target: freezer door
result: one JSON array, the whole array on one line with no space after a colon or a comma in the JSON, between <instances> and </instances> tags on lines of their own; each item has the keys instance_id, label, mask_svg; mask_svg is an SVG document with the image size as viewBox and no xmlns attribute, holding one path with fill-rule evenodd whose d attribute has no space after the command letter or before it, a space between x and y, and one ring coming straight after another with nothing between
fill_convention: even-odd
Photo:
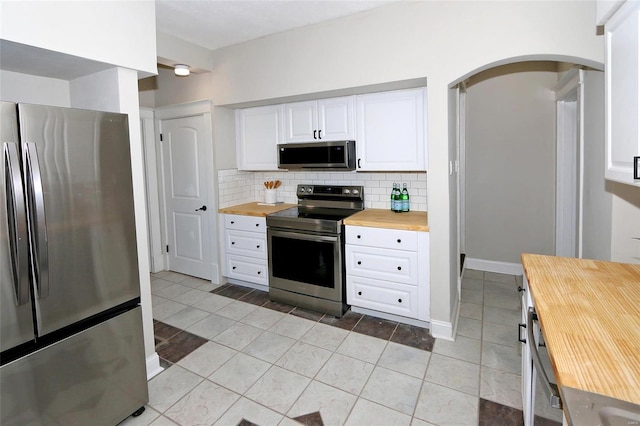
<instances>
[{"instance_id":1,"label":"freezer door","mask_svg":"<svg viewBox=\"0 0 640 426\"><path fill-rule=\"evenodd\" d=\"M17 425L79 425L112 426L117 424L148 402L148 398L141 315L141 309L137 307L118 316L22 358L0 367L0 423L4 426Z\"/></svg>"},{"instance_id":2,"label":"freezer door","mask_svg":"<svg viewBox=\"0 0 640 426\"><path fill-rule=\"evenodd\" d=\"M0 353L34 339L32 308L30 300L28 268L28 241L26 215L20 165L16 105L12 103L0 102L0 154L2 158L0 168L0 331Z\"/></svg>"},{"instance_id":3,"label":"freezer door","mask_svg":"<svg viewBox=\"0 0 640 426\"><path fill-rule=\"evenodd\" d=\"M21 150L27 196L31 256L34 260L33 271L38 335L43 335L140 296L139 285L128 126L127 115L121 114L23 104L18 105L21 140Z\"/></svg>"}]
</instances>

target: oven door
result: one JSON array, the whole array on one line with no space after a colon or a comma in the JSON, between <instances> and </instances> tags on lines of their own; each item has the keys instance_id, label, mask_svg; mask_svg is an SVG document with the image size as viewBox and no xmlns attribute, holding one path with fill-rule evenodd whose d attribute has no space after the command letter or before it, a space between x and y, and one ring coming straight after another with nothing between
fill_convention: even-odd
<instances>
[{"instance_id":1,"label":"oven door","mask_svg":"<svg viewBox=\"0 0 640 426\"><path fill-rule=\"evenodd\" d=\"M342 234L334 235L318 234L268 228L269 264L269 286L282 290L341 302L343 297L342 250Z\"/></svg>"}]
</instances>

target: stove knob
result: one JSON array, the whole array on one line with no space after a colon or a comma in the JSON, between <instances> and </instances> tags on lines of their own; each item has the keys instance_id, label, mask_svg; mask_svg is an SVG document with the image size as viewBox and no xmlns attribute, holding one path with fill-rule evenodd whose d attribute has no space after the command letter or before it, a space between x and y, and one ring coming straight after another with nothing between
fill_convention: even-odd
<instances>
[{"instance_id":1,"label":"stove knob","mask_svg":"<svg viewBox=\"0 0 640 426\"><path fill-rule=\"evenodd\" d=\"M344 194L349 194L352 192L347 188L346 187L343 191Z\"/></svg>"},{"instance_id":2,"label":"stove knob","mask_svg":"<svg viewBox=\"0 0 640 426\"><path fill-rule=\"evenodd\" d=\"M304 187L300 187L299 190L300 193L304 193L305 192L305 188Z\"/></svg>"},{"instance_id":3,"label":"stove knob","mask_svg":"<svg viewBox=\"0 0 640 426\"><path fill-rule=\"evenodd\" d=\"M352 192L353 195L357 195L359 194L359 190L355 189L353 189Z\"/></svg>"}]
</instances>

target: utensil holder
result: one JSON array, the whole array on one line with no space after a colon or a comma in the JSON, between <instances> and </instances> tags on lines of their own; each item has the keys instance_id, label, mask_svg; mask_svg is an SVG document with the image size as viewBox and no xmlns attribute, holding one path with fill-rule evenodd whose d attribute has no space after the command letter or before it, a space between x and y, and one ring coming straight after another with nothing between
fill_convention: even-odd
<instances>
[{"instance_id":1,"label":"utensil holder","mask_svg":"<svg viewBox=\"0 0 640 426\"><path fill-rule=\"evenodd\" d=\"M275 204L277 200L277 190L275 189L265 189L265 203L268 204Z\"/></svg>"}]
</instances>

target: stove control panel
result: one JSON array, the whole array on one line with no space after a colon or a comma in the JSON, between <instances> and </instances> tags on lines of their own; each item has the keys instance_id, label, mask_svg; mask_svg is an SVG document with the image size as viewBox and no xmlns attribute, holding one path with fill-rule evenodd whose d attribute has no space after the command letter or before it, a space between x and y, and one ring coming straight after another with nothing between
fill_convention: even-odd
<instances>
[{"instance_id":1,"label":"stove control panel","mask_svg":"<svg viewBox=\"0 0 640 426\"><path fill-rule=\"evenodd\" d=\"M354 198L363 199L363 186L357 186L327 185L317 185L299 184L297 187L297 194L298 198L314 198L321 199L326 197L337 198Z\"/></svg>"}]
</instances>

